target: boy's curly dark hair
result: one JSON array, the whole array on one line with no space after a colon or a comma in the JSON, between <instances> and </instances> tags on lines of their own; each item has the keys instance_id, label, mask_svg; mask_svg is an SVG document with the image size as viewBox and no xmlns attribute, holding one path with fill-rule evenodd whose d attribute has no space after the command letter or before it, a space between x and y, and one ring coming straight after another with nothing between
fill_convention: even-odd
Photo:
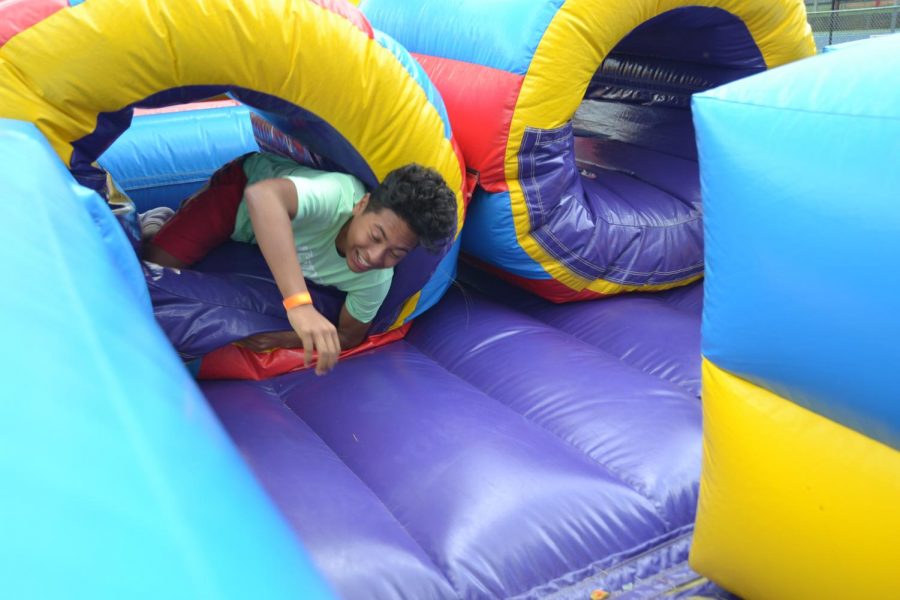
<instances>
[{"instance_id":1,"label":"boy's curly dark hair","mask_svg":"<svg viewBox=\"0 0 900 600\"><path fill-rule=\"evenodd\" d=\"M439 173L434 170L415 163L411 163L390 172L381 183L371 193L366 211L377 211L383 208L389 208L405 221L419 238L420 244L430 252L435 252L452 239L456 229L457 205L454 192L448 187Z\"/></svg>"}]
</instances>

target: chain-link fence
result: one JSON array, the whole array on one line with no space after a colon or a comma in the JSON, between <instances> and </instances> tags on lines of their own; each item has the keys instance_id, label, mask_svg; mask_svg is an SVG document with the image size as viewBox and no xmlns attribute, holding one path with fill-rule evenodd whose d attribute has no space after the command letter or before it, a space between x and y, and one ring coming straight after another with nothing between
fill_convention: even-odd
<instances>
[{"instance_id":1,"label":"chain-link fence","mask_svg":"<svg viewBox=\"0 0 900 600\"><path fill-rule=\"evenodd\" d=\"M808 18L819 50L829 45L868 38L873 36L894 33L900 28L900 0L893 0L889 2L853 2L838 3L823 0L807 2ZM885 6L871 6L863 8L844 8L844 5L861 5L889 4ZM839 6L839 10L832 10L831 6Z\"/></svg>"}]
</instances>

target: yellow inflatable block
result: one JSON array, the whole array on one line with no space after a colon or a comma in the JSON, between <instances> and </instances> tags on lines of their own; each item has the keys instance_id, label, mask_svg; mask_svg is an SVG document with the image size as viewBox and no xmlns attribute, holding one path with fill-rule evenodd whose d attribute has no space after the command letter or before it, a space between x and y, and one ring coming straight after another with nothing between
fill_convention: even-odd
<instances>
[{"instance_id":1,"label":"yellow inflatable block","mask_svg":"<svg viewBox=\"0 0 900 600\"><path fill-rule=\"evenodd\" d=\"M693 569L744 598L790 600L837 598L880 599L900 598L900 452L895 450L743 380L705 360L703 371L704 455L697 522L690 560Z\"/></svg>"}]
</instances>

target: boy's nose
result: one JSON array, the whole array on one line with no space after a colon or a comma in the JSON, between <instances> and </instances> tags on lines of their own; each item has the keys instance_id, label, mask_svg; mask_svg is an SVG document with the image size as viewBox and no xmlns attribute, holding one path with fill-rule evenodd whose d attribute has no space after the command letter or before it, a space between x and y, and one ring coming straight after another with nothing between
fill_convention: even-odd
<instances>
[{"instance_id":1,"label":"boy's nose","mask_svg":"<svg viewBox=\"0 0 900 600\"><path fill-rule=\"evenodd\" d=\"M371 263L375 265L383 265L386 253L386 247L382 245L377 245L372 249L371 254Z\"/></svg>"}]
</instances>

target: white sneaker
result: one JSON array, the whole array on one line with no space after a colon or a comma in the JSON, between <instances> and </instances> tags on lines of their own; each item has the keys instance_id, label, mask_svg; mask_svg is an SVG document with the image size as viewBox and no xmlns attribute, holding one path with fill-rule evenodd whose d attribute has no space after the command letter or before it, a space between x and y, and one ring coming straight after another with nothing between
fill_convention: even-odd
<instances>
[{"instance_id":1,"label":"white sneaker","mask_svg":"<svg viewBox=\"0 0 900 600\"><path fill-rule=\"evenodd\" d=\"M142 241L146 241L152 238L175 213L173 209L165 206L161 206L149 210L140 214L141 236Z\"/></svg>"}]
</instances>

